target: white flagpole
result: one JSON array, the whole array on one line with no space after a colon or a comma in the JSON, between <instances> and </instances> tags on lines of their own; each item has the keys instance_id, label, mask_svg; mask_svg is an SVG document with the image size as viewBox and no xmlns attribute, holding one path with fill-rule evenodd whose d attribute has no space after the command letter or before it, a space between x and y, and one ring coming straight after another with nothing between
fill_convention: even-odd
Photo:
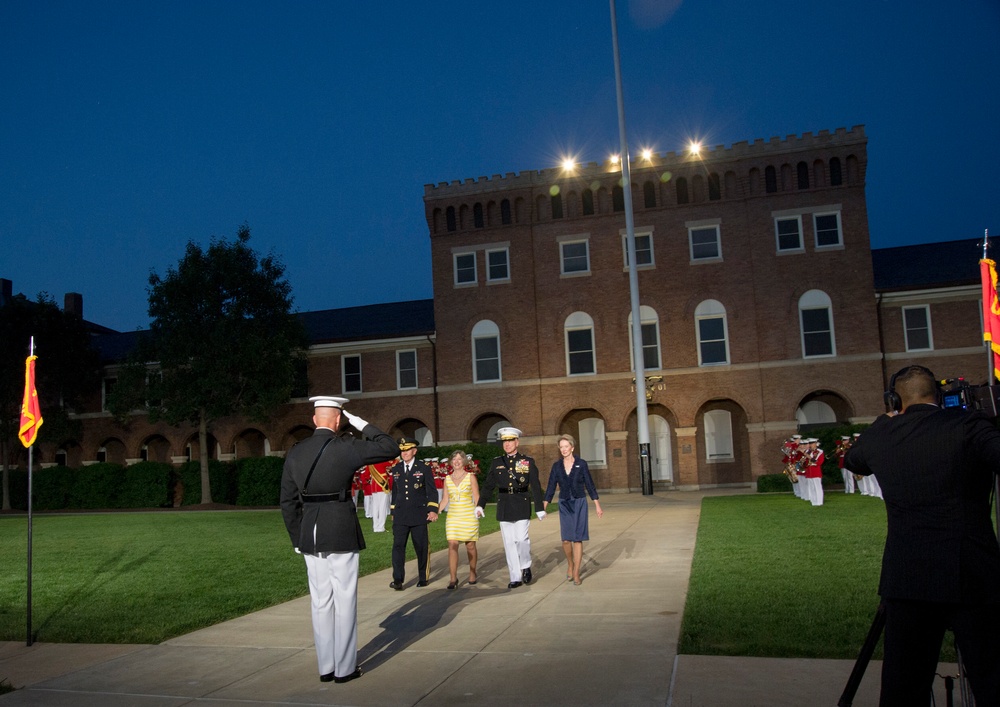
<instances>
[{"instance_id":1,"label":"white flagpole","mask_svg":"<svg viewBox=\"0 0 1000 707\"><path fill-rule=\"evenodd\" d=\"M33 646L32 627L32 531L33 527L32 504L32 489L33 443L28 449L28 474L27 507L28 528L27 533L27 595L26 599L27 605L26 615L27 631L27 647ZM29 346L29 357L34 355L34 344L32 335Z\"/></svg>"}]
</instances>

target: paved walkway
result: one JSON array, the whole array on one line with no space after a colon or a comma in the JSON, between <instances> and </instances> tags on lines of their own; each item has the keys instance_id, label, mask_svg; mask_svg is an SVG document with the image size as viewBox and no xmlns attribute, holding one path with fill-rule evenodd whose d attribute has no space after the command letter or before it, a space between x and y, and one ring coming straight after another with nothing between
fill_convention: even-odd
<instances>
[{"instance_id":1,"label":"paved walkway","mask_svg":"<svg viewBox=\"0 0 1000 707\"><path fill-rule=\"evenodd\" d=\"M854 661L676 656L676 650L703 492L672 492L653 495L607 495L601 499L606 514L599 521L591 508L591 541L586 544L582 586L567 583L556 515L531 524L535 582L510 591L499 532L480 540L480 582L448 592L446 551L433 555L430 587L415 588L415 562L408 565L406 591L390 591L388 570L360 579L359 648L364 677L342 685L319 682L306 597L151 646L0 643L0 678L21 689L0 697L0 707L19 705L163 707L181 705L514 705L653 705L723 707L836 705ZM860 707L877 704L879 663L872 662L853 704ZM942 687L937 704L945 704Z\"/></svg>"}]
</instances>

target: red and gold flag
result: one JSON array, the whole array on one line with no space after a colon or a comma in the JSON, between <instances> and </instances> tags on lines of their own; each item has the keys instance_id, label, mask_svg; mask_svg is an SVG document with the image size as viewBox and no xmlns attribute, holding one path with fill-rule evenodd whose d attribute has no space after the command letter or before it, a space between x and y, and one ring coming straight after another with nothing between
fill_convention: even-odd
<instances>
[{"instance_id":1,"label":"red and gold flag","mask_svg":"<svg viewBox=\"0 0 1000 707\"><path fill-rule=\"evenodd\" d=\"M996 264L993 260L984 258L980 262L982 289L983 315L983 338L990 346L993 356L994 377L1000 378L1000 301L998 301Z\"/></svg>"},{"instance_id":2,"label":"red and gold flag","mask_svg":"<svg viewBox=\"0 0 1000 707\"><path fill-rule=\"evenodd\" d=\"M18 435L24 447L31 447L36 440L39 427L43 424L35 383L35 361L38 357L33 355L26 358L25 386L20 419L19 431Z\"/></svg>"}]
</instances>

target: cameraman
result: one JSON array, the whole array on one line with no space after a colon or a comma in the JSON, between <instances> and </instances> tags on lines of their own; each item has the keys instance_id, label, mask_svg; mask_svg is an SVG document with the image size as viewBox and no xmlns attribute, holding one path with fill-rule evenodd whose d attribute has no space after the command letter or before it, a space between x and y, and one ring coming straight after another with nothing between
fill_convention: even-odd
<instances>
[{"instance_id":1,"label":"cameraman","mask_svg":"<svg viewBox=\"0 0 1000 707\"><path fill-rule=\"evenodd\" d=\"M977 705L1000 705L1000 550L990 517L990 493L1000 469L1000 432L984 414L955 408L939 408L937 381L927 368L911 365L894 375L887 395L901 411L878 418L861 436L845 457L845 466L858 474L876 475L883 491L887 510L887 533L879 590L885 609L884 652L880 706L927 704L946 628L953 631Z\"/></svg>"}]
</instances>

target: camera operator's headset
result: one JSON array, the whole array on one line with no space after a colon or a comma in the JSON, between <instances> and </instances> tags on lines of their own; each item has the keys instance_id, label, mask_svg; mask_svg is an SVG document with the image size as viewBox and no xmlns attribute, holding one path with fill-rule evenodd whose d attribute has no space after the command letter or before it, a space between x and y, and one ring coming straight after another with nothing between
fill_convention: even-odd
<instances>
[{"instance_id":1,"label":"camera operator's headset","mask_svg":"<svg viewBox=\"0 0 1000 707\"><path fill-rule=\"evenodd\" d=\"M889 382L888 390L884 392L884 403L888 410L898 412L902 410L902 402L900 397L895 390L895 383L898 377L912 370L920 371L928 375L937 383L937 380L932 372L928 368L917 365L909 365L893 374Z\"/></svg>"}]
</instances>

